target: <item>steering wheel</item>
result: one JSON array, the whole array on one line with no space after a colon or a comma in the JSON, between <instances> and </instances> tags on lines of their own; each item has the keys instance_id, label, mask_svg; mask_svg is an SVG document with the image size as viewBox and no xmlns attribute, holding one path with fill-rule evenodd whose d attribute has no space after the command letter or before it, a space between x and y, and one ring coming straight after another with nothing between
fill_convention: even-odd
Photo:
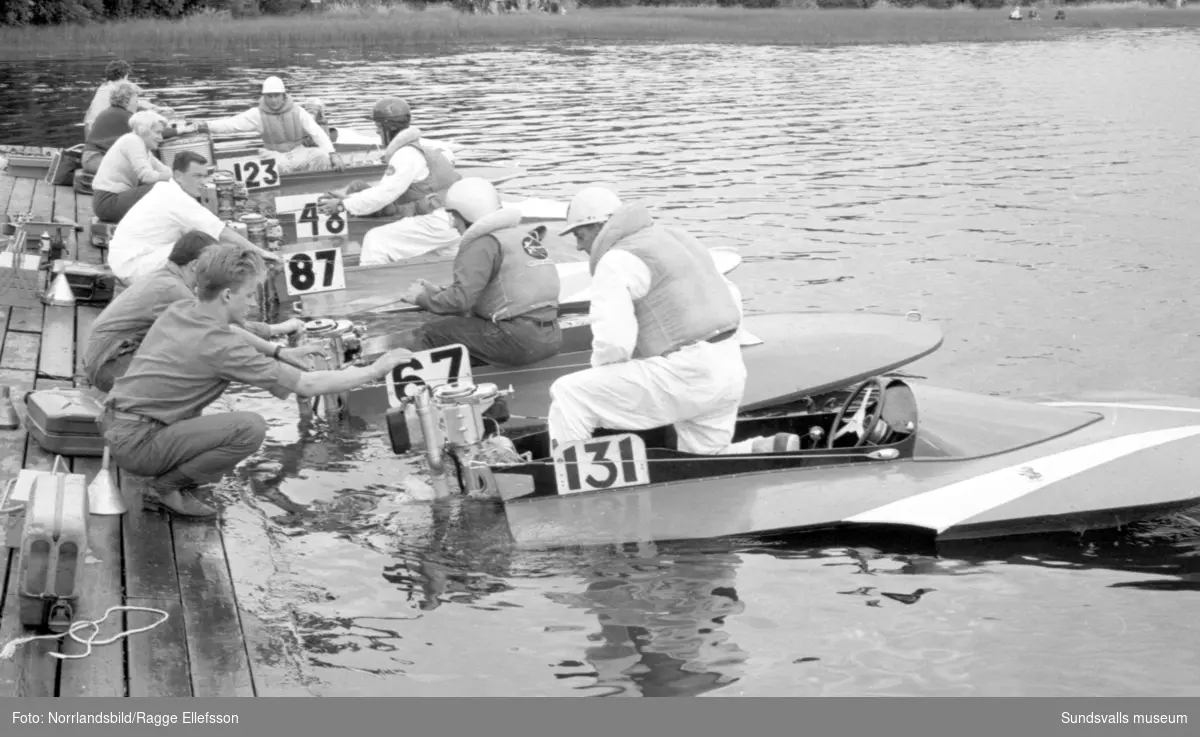
<instances>
[{"instance_id":1,"label":"steering wheel","mask_svg":"<svg viewBox=\"0 0 1200 737\"><path fill-rule=\"evenodd\" d=\"M861 384L848 398L835 417L826 445L826 449L833 449L835 440L852 431L857 433L859 437L853 447L857 448L865 443L881 417L884 405L884 385L881 379L873 378ZM863 394L863 400L853 417L846 419L845 415L858 396ZM874 403L874 411L866 417L866 408L870 402L870 389L876 389L878 396Z\"/></svg>"}]
</instances>

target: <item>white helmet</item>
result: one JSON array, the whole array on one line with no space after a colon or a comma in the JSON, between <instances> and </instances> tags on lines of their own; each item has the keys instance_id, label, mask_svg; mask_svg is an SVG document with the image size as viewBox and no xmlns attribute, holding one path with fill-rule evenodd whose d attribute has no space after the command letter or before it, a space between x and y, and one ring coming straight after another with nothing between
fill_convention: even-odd
<instances>
[{"instance_id":1,"label":"white helmet","mask_svg":"<svg viewBox=\"0 0 1200 737\"><path fill-rule=\"evenodd\" d=\"M611 190L600 186L594 186L582 189L572 199L567 210L567 227L560 232L564 237L580 226L605 222L622 204L617 194Z\"/></svg>"},{"instance_id":2,"label":"white helmet","mask_svg":"<svg viewBox=\"0 0 1200 737\"><path fill-rule=\"evenodd\" d=\"M282 80L276 76L270 76L264 80L262 88L262 94L282 94L286 93L286 89Z\"/></svg>"},{"instance_id":3,"label":"white helmet","mask_svg":"<svg viewBox=\"0 0 1200 737\"><path fill-rule=\"evenodd\" d=\"M447 191L444 203L445 210L457 212L467 223L476 223L486 215L500 210L503 206L499 195L493 184L484 178L468 177L455 182Z\"/></svg>"}]
</instances>

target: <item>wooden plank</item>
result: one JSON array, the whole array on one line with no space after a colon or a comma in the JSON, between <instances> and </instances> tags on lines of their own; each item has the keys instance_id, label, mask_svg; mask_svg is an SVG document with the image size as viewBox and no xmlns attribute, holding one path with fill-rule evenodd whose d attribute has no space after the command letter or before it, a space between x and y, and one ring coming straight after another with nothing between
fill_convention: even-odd
<instances>
[{"instance_id":1,"label":"wooden plank","mask_svg":"<svg viewBox=\"0 0 1200 737\"><path fill-rule=\"evenodd\" d=\"M0 207L6 212L8 212L7 207L12 192L18 180L14 177L8 175L0 170Z\"/></svg>"},{"instance_id":2,"label":"wooden plank","mask_svg":"<svg viewBox=\"0 0 1200 737\"><path fill-rule=\"evenodd\" d=\"M54 186L43 179L34 180L34 186L32 198L31 211L36 218L43 221L48 221L52 218L54 206ZM31 234L32 238L39 234Z\"/></svg>"},{"instance_id":3,"label":"wooden plank","mask_svg":"<svg viewBox=\"0 0 1200 737\"><path fill-rule=\"evenodd\" d=\"M175 541L176 564L178 569L194 695L198 697L237 696L253 696L254 692L246 648L241 629L232 583L219 528L214 521L177 518L172 523Z\"/></svg>"},{"instance_id":4,"label":"wooden plank","mask_svg":"<svg viewBox=\"0 0 1200 737\"><path fill-rule=\"evenodd\" d=\"M127 605L157 609L167 612L169 618L157 627L147 632L130 636L128 640L128 696L133 697L192 697L192 689L183 608L179 599L126 598ZM151 625L158 617L153 613L127 612L127 626L131 629Z\"/></svg>"},{"instance_id":5,"label":"wooden plank","mask_svg":"<svg viewBox=\"0 0 1200 737\"><path fill-rule=\"evenodd\" d=\"M33 204L35 180L27 177L16 180L8 206L8 213L13 215L29 213ZM42 311L43 305L39 302L36 306L29 308L13 308L8 327L10 331L41 332ZM27 237L36 239L39 234L31 233Z\"/></svg>"},{"instance_id":6,"label":"wooden plank","mask_svg":"<svg viewBox=\"0 0 1200 737\"><path fill-rule=\"evenodd\" d=\"M91 222L93 214L92 205L92 195L78 194L76 200L76 223L84 229L79 235L79 240L77 260L87 263L98 264L103 263L103 252L92 244L91 237Z\"/></svg>"},{"instance_id":7,"label":"wooden plank","mask_svg":"<svg viewBox=\"0 0 1200 737\"><path fill-rule=\"evenodd\" d=\"M92 514L88 520L88 550L80 580L78 605L76 611L77 621L102 619L110 607L121 606L123 602L122 575L121 516L100 516ZM125 641L119 640L111 644L93 647L90 654L83 658L62 661L58 693L60 697L90 696L97 697L121 697L126 695L125 668ZM101 640L110 638L127 629L126 613L115 610L100 625L94 639ZM101 459L92 457L75 457L72 472L85 474L88 485L101 471ZM61 649L64 654L84 654L86 647L66 637ZM129 637L146 637L140 633Z\"/></svg>"},{"instance_id":8,"label":"wooden plank","mask_svg":"<svg viewBox=\"0 0 1200 737\"><path fill-rule=\"evenodd\" d=\"M310 696L309 679L303 668L304 656L298 650L293 631L262 619L255 613L254 602L270 595L267 591L267 580L274 570L268 547L260 544L263 538L263 517L246 506L226 507L222 515L221 535L234 587L235 600L239 603L239 617L250 663L255 693L261 697Z\"/></svg>"},{"instance_id":9,"label":"wooden plank","mask_svg":"<svg viewBox=\"0 0 1200 737\"><path fill-rule=\"evenodd\" d=\"M45 311L45 320L42 331L38 371L39 376L66 381L72 381L75 373L75 308L64 306L46 306Z\"/></svg>"},{"instance_id":10,"label":"wooden plank","mask_svg":"<svg viewBox=\"0 0 1200 737\"><path fill-rule=\"evenodd\" d=\"M118 470L119 482L129 510L123 519L124 527L125 590L127 597L155 599L179 599L180 588L175 561L175 551L168 513L144 510L141 505L147 479Z\"/></svg>"},{"instance_id":11,"label":"wooden plank","mask_svg":"<svg viewBox=\"0 0 1200 737\"><path fill-rule=\"evenodd\" d=\"M55 186L53 217L70 219L81 225L77 219L77 206L76 202L77 194L72 186ZM83 235L80 231L65 239L67 248L66 258L77 261L79 250L79 243Z\"/></svg>"},{"instance_id":12,"label":"wooden plank","mask_svg":"<svg viewBox=\"0 0 1200 737\"><path fill-rule=\"evenodd\" d=\"M7 332L0 347L0 383L10 386L10 395L22 426L15 430L0 431L0 484L15 477L23 467L27 437L24 395L34 388L36 379L36 363L40 336L27 333ZM6 515L3 526L8 547L19 547L21 525L23 521L23 514L15 513Z\"/></svg>"}]
</instances>

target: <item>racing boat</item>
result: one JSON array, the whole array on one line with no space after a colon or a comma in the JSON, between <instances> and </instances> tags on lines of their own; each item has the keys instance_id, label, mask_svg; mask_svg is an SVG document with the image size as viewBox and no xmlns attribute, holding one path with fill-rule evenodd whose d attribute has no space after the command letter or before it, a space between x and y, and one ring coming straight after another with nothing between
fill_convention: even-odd
<instances>
[{"instance_id":1,"label":"racing boat","mask_svg":"<svg viewBox=\"0 0 1200 737\"><path fill-rule=\"evenodd\" d=\"M871 527L920 531L939 541L1115 527L1200 505L1200 399L1162 396L1136 401L1073 399L1040 402L981 395L935 387L895 372L940 347L943 337L938 326L907 316L813 313L747 316L741 337L749 378L734 440L790 432L802 437L800 450L707 456L679 451L671 428L599 430L591 439L551 449L546 429L512 425L504 418L522 411L545 415L549 400L545 388L530 384L513 393L488 381L484 371L436 386L415 381L386 416L394 452L423 451L439 493L448 494L451 473L466 494L502 504L516 547L545 548L783 535L805 531Z\"/></svg>"}]
</instances>

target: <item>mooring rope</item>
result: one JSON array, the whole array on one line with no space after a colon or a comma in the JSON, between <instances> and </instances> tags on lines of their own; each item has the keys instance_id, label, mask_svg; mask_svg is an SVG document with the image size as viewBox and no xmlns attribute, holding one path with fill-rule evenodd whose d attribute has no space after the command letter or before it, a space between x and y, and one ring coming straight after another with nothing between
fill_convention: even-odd
<instances>
[{"instance_id":1,"label":"mooring rope","mask_svg":"<svg viewBox=\"0 0 1200 737\"><path fill-rule=\"evenodd\" d=\"M12 659L20 646L33 641L48 639L58 639L68 636L75 641L86 646L86 651L80 654L68 655L55 652L49 654L53 657L61 659L78 659L86 657L91 654L93 645L108 645L130 635L148 631L167 621L169 614L165 611L149 607L127 606L114 606L108 608L103 617L97 620L80 620L73 623L67 631L57 634L27 636L11 640L0 652L0 659ZM105 640L96 641L95 637L100 633L100 625L115 611L140 611L160 615L158 620L146 626L123 631ZM94 630L87 639L80 639L76 634L79 630L90 627Z\"/></svg>"}]
</instances>

